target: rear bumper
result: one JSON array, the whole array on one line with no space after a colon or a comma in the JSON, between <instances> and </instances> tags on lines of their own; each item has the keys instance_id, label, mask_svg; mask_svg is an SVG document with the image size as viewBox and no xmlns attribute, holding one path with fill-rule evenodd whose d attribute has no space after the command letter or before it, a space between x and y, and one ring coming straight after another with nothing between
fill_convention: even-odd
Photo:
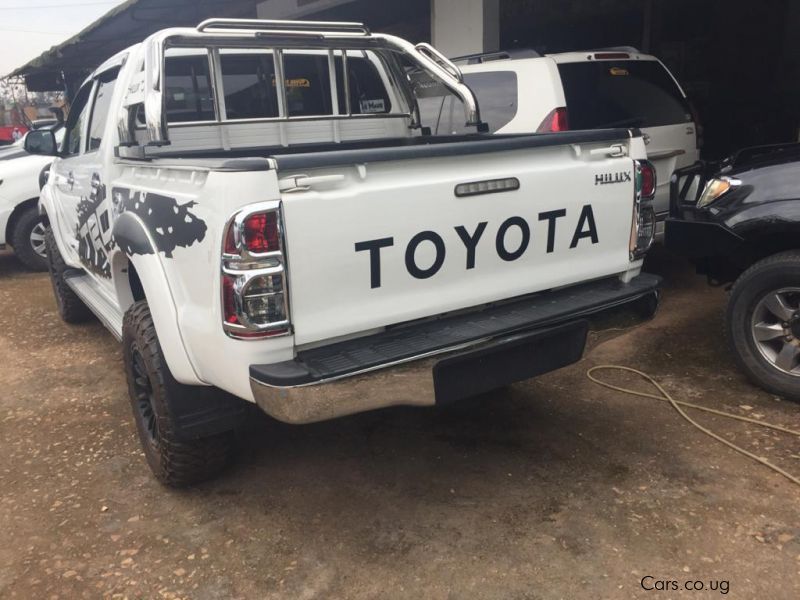
<instances>
[{"instance_id":1,"label":"rear bumper","mask_svg":"<svg viewBox=\"0 0 800 600\"><path fill-rule=\"evenodd\" d=\"M391 406L427 406L454 401L545 373L573 363L581 358L589 325L588 319L614 309L635 310L638 315L645 316L657 306L660 277L642 274L627 283L609 279L545 293L477 311L393 328L382 333L298 353L295 360L282 363L250 366L251 388L257 404L268 414L281 421L296 424L309 423Z\"/></svg>"}]
</instances>

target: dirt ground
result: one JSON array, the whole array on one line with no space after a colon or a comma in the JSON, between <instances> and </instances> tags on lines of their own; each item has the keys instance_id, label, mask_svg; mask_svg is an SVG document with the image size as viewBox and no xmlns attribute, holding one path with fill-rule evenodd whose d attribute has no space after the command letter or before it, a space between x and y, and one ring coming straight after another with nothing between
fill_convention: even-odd
<instances>
[{"instance_id":1,"label":"dirt ground","mask_svg":"<svg viewBox=\"0 0 800 600\"><path fill-rule=\"evenodd\" d=\"M242 437L240 462L221 479L181 492L167 490L152 480L135 436L116 342L98 322L72 328L59 321L46 275L25 273L10 253L0 255L0 598L326 598L501 599L730 597L734 598L800 598L800 488L690 428L667 405L600 389L585 378L587 368L604 362L632 366L651 373L679 398L800 429L800 407L753 388L735 369L720 334L725 291L710 288L683 262L657 251L650 269L668 277L662 307L656 319L634 330L596 334L584 360L570 368L444 409L392 409L307 427L285 426L264 418ZM800 440L765 429L701 414L697 419L732 440L800 475ZM705 591L672 591L663 581L698 581Z\"/></svg>"}]
</instances>

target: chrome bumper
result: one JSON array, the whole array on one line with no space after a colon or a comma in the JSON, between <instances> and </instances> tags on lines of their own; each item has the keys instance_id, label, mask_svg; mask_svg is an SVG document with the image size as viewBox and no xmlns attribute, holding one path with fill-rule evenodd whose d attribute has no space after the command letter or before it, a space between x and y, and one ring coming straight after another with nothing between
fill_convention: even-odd
<instances>
[{"instance_id":1,"label":"chrome bumper","mask_svg":"<svg viewBox=\"0 0 800 600\"><path fill-rule=\"evenodd\" d=\"M392 406L428 406L455 401L545 373L572 364L582 357L590 320L617 308L636 313L639 320L652 315L658 304L659 277L643 274L628 283L601 281L552 292L470 314L463 314L299 353L296 360L278 364L250 366L251 388L256 403L264 412L280 421L292 424L306 424Z\"/></svg>"},{"instance_id":2,"label":"chrome bumper","mask_svg":"<svg viewBox=\"0 0 800 600\"><path fill-rule=\"evenodd\" d=\"M332 381L282 388L272 387L251 378L251 388L257 405L266 413L277 420L291 424L305 424L333 419L339 417L394 406L435 406L433 374L434 359L425 359Z\"/></svg>"}]
</instances>

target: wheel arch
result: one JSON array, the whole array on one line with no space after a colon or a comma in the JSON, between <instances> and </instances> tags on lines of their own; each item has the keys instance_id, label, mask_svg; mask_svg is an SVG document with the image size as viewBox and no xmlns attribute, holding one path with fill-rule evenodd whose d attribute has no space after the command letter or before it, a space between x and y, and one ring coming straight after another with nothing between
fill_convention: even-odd
<instances>
[{"instance_id":1,"label":"wheel arch","mask_svg":"<svg viewBox=\"0 0 800 600\"><path fill-rule=\"evenodd\" d=\"M189 385L206 385L196 371L184 344L179 325L179 315L160 256L144 224L134 215L125 213L117 219L112 231L118 248L111 258L112 280L121 310L125 313L136 301L144 300L148 302L160 345L172 375L178 382Z\"/></svg>"}]
</instances>

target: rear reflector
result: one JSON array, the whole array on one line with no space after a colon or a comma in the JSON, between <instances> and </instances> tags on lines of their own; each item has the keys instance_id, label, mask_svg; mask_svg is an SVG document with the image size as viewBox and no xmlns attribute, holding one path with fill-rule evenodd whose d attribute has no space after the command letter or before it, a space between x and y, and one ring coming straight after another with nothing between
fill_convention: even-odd
<instances>
[{"instance_id":1,"label":"rear reflector","mask_svg":"<svg viewBox=\"0 0 800 600\"><path fill-rule=\"evenodd\" d=\"M537 133L550 133L568 131L569 129L567 107L559 107L552 110L544 119L537 129Z\"/></svg>"}]
</instances>

